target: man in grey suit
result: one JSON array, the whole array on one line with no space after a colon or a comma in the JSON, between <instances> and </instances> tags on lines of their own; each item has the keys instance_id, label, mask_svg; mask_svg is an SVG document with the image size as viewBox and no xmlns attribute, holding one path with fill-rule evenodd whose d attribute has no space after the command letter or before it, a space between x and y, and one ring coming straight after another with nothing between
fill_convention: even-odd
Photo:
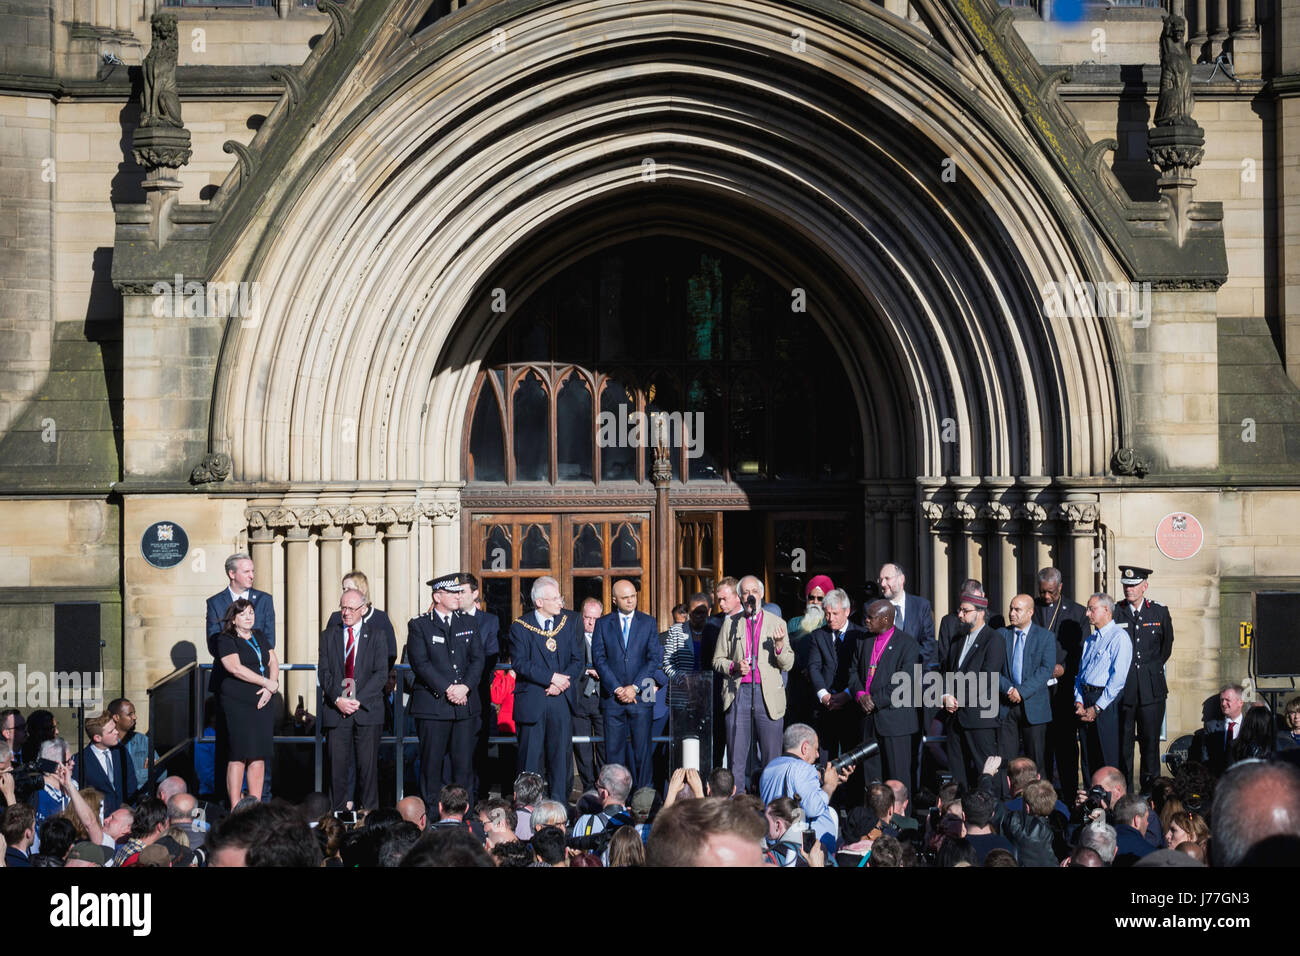
<instances>
[{"instance_id":1,"label":"man in grey suit","mask_svg":"<svg viewBox=\"0 0 1300 956\"><path fill-rule=\"evenodd\" d=\"M1006 643L1006 658L1001 672L1000 685L1003 701L999 749L1006 764L1017 756L1028 756L1041 770L1046 756L1046 729L1052 718L1051 696L1048 684L1057 663L1057 645L1054 633L1032 622L1035 606L1033 598L1027 594L1017 594L1010 603L1008 614L1009 626L1001 631Z\"/></svg>"}]
</instances>

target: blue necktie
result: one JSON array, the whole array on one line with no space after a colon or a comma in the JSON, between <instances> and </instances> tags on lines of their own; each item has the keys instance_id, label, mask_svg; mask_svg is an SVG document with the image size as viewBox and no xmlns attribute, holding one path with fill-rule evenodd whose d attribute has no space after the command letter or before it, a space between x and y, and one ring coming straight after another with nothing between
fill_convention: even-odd
<instances>
[{"instance_id":1,"label":"blue necktie","mask_svg":"<svg viewBox=\"0 0 1300 956\"><path fill-rule=\"evenodd\" d=\"M1016 684L1020 684L1022 680L1023 660L1023 653L1025 634L1024 630L1016 630L1016 640L1013 659L1014 663L1014 680Z\"/></svg>"},{"instance_id":2,"label":"blue necktie","mask_svg":"<svg viewBox=\"0 0 1300 956\"><path fill-rule=\"evenodd\" d=\"M543 624L543 630L548 631L552 629L552 618L547 618Z\"/></svg>"},{"instance_id":3,"label":"blue necktie","mask_svg":"<svg viewBox=\"0 0 1300 956\"><path fill-rule=\"evenodd\" d=\"M629 639L629 624L630 618L626 617L621 617L622 625L622 635L623 647L626 652Z\"/></svg>"}]
</instances>

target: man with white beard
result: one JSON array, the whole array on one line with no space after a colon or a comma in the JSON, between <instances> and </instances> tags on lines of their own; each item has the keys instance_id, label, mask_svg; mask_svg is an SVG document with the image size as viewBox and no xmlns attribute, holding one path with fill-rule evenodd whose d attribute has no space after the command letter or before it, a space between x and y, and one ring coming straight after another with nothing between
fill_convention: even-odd
<instances>
[{"instance_id":1,"label":"man with white beard","mask_svg":"<svg viewBox=\"0 0 1300 956\"><path fill-rule=\"evenodd\" d=\"M789 678L787 688L787 723L813 723L816 706L816 697L809 670L812 634L825 623L823 604L825 596L834 589L834 584L827 575L814 575L805 587L805 612L788 622L791 643L795 656L795 663Z\"/></svg>"}]
</instances>

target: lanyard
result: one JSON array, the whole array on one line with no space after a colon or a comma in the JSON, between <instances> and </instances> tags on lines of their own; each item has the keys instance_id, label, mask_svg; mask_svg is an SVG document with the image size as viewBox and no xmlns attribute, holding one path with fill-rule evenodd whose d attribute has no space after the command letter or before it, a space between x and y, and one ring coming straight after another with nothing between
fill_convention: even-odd
<instances>
[{"instance_id":1,"label":"lanyard","mask_svg":"<svg viewBox=\"0 0 1300 956\"><path fill-rule=\"evenodd\" d=\"M263 661L260 645L251 632L248 641L253 647L257 653L259 673L265 677L265 667Z\"/></svg>"}]
</instances>

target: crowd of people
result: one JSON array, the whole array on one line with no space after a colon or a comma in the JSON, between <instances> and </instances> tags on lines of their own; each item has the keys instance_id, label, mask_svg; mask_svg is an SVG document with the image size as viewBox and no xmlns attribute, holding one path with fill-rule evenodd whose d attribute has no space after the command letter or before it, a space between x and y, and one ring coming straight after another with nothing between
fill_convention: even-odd
<instances>
[{"instance_id":1,"label":"crowd of people","mask_svg":"<svg viewBox=\"0 0 1300 956\"><path fill-rule=\"evenodd\" d=\"M630 580L615 582L609 612L594 598L567 610L555 578L536 578L528 611L506 629L481 605L477 578L459 571L434 578L429 611L409 623L401 657L392 623L370 600L365 574L350 571L317 650L329 787L295 804L266 793L279 678L271 597L253 588L253 561L238 553L225 564L230 587L207 601L218 775L227 799L193 794L179 775L148 781L148 737L135 731L135 708L122 698L86 723L86 745L75 754L48 712L4 711L0 724L0 832L7 866L638 866L642 865L909 866L1227 866L1300 860L1300 696L1279 715L1227 684L1185 757L1162 768L1158 746L1173 633L1167 609L1145 598L1149 569L1123 566L1124 602L1098 592L1082 606L1065 598L1059 570L1038 573L1038 596L1011 595L1002 619L977 580L962 582L954 612L936 623L929 601L907 592L905 570L894 562L880 568L877 597L859 608L825 574L809 577L803 611L787 622L755 576L723 579L674 610L674 626L662 633ZM394 694L405 694L416 737L417 794L382 807L376 758ZM706 677L713 741L664 738L692 698L681 687ZM517 738L513 785L503 785L488 765L489 737Z\"/></svg>"}]
</instances>

